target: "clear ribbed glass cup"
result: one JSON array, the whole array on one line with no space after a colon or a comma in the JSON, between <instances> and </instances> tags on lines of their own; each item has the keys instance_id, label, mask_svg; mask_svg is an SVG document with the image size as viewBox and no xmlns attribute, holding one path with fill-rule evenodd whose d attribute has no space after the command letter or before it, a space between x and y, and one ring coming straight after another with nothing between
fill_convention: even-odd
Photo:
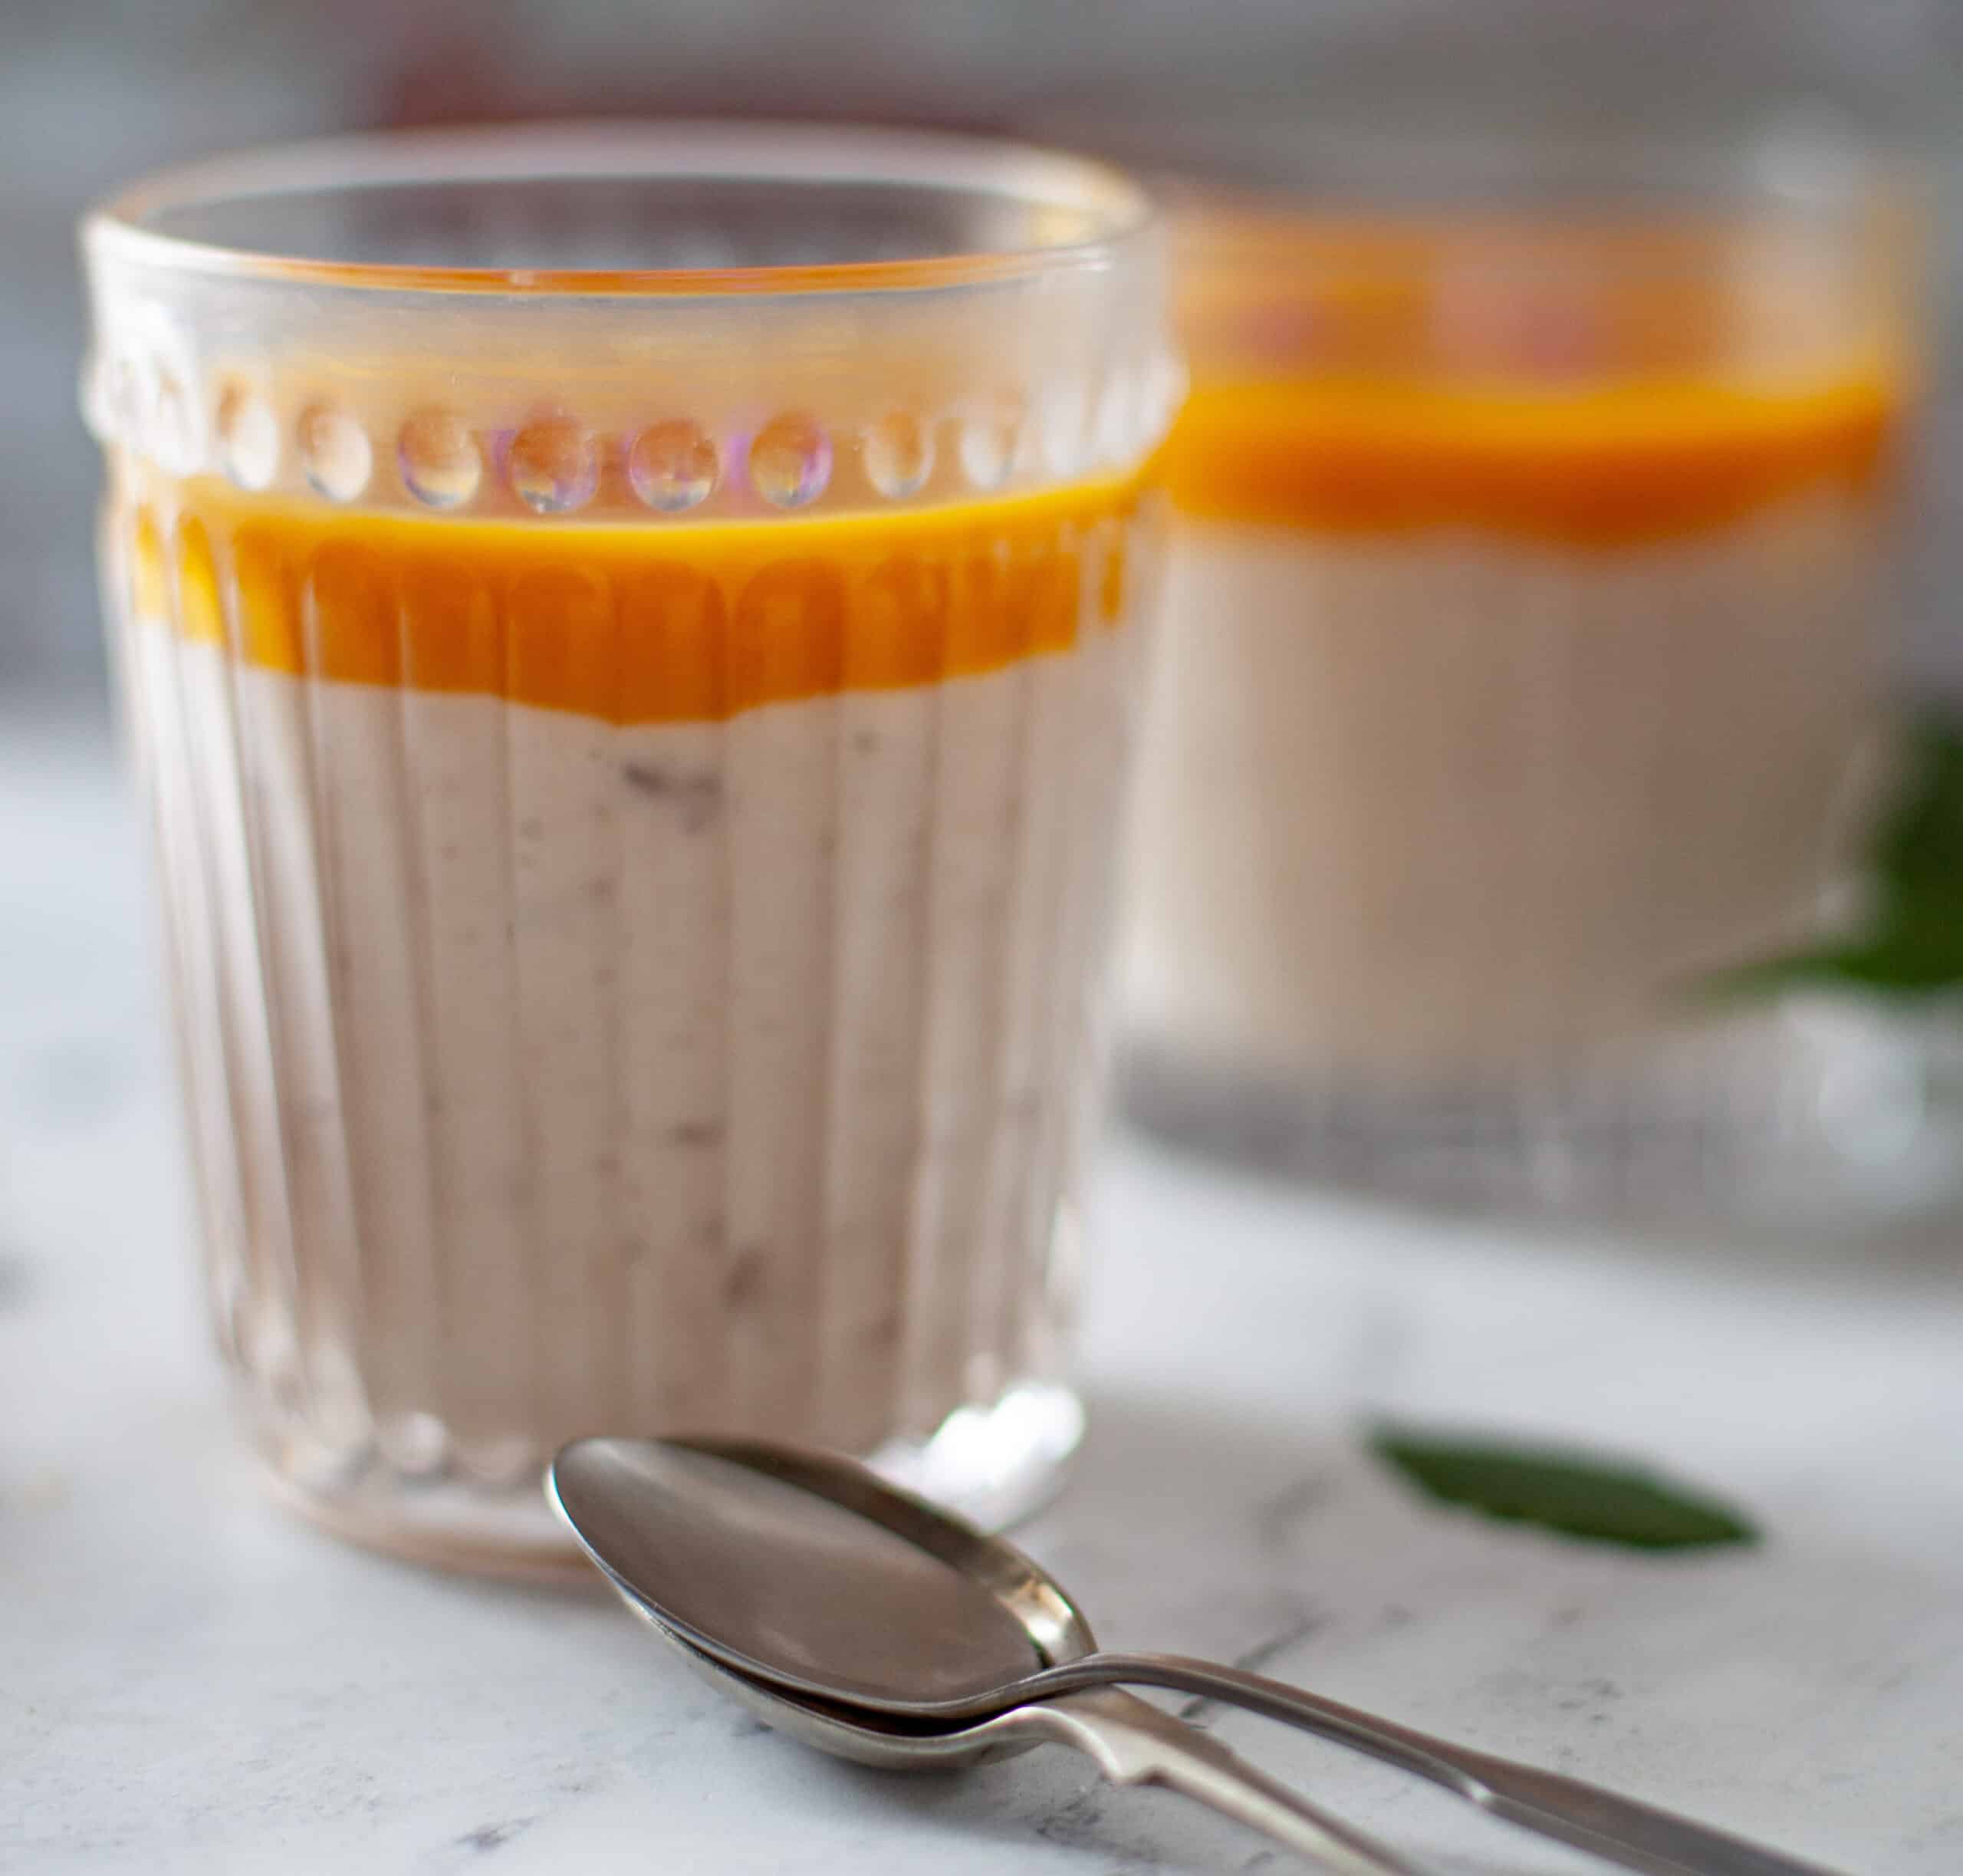
<instances>
[{"instance_id":1,"label":"clear ribbed glass cup","mask_svg":"<svg viewBox=\"0 0 1963 1876\"><path fill-rule=\"evenodd\" d=\"M1174 399L1156 234L1144 199L1114 172L1022 149L894 134L676 126L362 139L216 163L140 186L85 225L95 335L84 399L109 461L101 557L128 719L153 816L213 1317L260 1449L304 1509L362 1540L471 1566L545 1567L561 1555L537 1489L541 1460L578 1433L702 1428L797 1437L859 1453L987 1519L1008 1516L1046 1489L1081 1429L1066 1374L1070 1195L1100 1056L1097 987L1154 523L1149 467Z\"/></svg>"}]
</instances>

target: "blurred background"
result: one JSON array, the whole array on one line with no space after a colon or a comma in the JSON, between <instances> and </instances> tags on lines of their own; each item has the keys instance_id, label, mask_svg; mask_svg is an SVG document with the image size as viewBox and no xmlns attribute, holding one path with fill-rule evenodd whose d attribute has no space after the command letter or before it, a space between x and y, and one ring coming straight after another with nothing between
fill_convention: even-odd
<instances>
[{"instance_id":1,"label":"blurred background","mask_svg":"<svg viewBox=\"0 0 1963 1876\"><path fill-rule=\"evenodd\" d=\"M991 130L1040 124L1054 138L1074 115L1175 108L1181 95L1248 81L1313 94L1329 71L1432 47L1448 70L1471 54L1538 86L1573 85L1584 110L1613 91L1662 95L1688 84L1813 91L1931 137L1936 169L1963 179L1963 145L1942 115L1963 79L1963 0L341 0L332 8L285 0L91 0L59 7L15 0L0 12L0 206L7 260L0 273L0 387L10 418L10 446L0 459L0 682L12 691L103 692L102 652L89 551L97 466L76 414L74 387L82 328L73 241L74 219L90 199L160 162L264 140L363 127L553 115L690 112L860 117ZM1906 663L1917 683L1963 683L1963 642L1944 597L1963 581L1963 425L1956 292L1944 291L1938 393L1929 406ZM1963 216L1947 212L1938 265L1946 281L1963 275Z\"/></svg>"}]
</instances>

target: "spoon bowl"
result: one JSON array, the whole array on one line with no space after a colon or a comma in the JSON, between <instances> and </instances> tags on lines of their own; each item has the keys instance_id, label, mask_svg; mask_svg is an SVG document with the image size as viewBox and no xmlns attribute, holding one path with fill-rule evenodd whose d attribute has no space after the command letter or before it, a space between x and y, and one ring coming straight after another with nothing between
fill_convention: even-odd
<instances>
[{"instance_id":1,"label":"spoon bowl","mask_svg":"<svg viewBox=\"0 0 1963 1876\"><path fill-rule=\"evenodd\" d=\"M564 1448L549 1470L547 1495L589 1555L622 1591L679 1637L738 1672L814 1699L952 1722L1018 1703L996 1696L1046 1667L1092 1655L1097 1645L1088 1624L1059 1585L1008 1544L984 1535L858 1466L824 1454L743 1440L701 1437L661 1440L587 1439Z\"/></svg>"},{"instance_id":2,"label":"spoon bowl","mask_svg":"<svg viewBox=\"0 0 1963 1876\"><path fill-rule=\"evenodd\" d=\"M1021 1709L948 1727L913 1726L890 1716L834 1706L800 1697L740 1671L699 1648L663 1624L637 1599L627 1594L626 1604L669 1645L699 1681L730 1697L770 1729L821 1752L880 1769L955 1771L1010 1759L1033 1749L1051 1736L1031 1726Z\"/></svg>"}]
</instances>

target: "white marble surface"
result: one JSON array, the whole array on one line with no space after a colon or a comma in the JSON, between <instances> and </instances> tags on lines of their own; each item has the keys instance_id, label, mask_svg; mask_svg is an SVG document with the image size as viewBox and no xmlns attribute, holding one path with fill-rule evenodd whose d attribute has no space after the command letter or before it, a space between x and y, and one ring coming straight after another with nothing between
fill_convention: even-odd
<instances>
[{"instance_id":1,"label":"white marble surface","mask_svg":"<svg viewBox=\"0 0 1963 1876\"><path fill-rule=\"evenodd\" d=\"M1099 1248L1087 1368L1096 1428L1070 1493L1025 1534L1095 1614L1104 1641L1239 1657L1466 1740L1601 1778L1870 1876L1950 1876L1963 1866L1963 1247L1938 1233L1919 1248L1633 1247L1402 1216L1261 1188L1121 1144L1110 1154L1093 1206ZM1054 1750L958 1778L902 1779L833 1765L765 1733L686 1676L606 1598L453 1582L336 1545L266 1504L230 1440L199 1321L135 822L98 734L18 713L0 720L0 1871L181 1872L795 1872L1280 1870L1287 1861L1164 1795L1103 1790L1087 1764ZM1577 1437L1652 1455L1748 1506L1770 1534L1756 1552L1646 1560L1486 1525L1417 1504L1359 1453L1355 1417L1380 1410ZM1362 1760L1256 1720L1206 1712L1205 1724L1455 1876L1530 1876L1589 1867Z\"/></svg>"}]
</instances>

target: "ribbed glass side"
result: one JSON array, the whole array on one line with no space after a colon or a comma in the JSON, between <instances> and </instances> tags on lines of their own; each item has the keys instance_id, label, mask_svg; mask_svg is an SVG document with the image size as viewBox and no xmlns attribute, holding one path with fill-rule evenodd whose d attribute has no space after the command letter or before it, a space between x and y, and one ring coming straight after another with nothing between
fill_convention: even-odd
<instances>
[{"instance_id":1,"label":"ribbed glass side","mask_svg":"<svg viewBox=\"0 0 1963 1876\"><path fill-rule=\"evenodd\" d=\"M104 548L151 801L215 1319L272 1463L331 1518L337 1493L358 1496L370 1525L416 1522L417 1494L529 1493L554 1446L581 1433L709 1427L788 1436L900 1460L989 1412L1036 1446L1068 1445L1074 1411L1057 1388L1070 1296L1055 1249L1099 1052L1095 996L1152 525L1135 495L996 540L975 531L842 570L791 554L759 569L649 578L629 555L584 558L576 534L517 571L400 557L377 536L263 552L250 527L183 511L132 479L110 498ZM988 1511L1013 1483L1005 1433L968 1469L918 1473ZM649 686L677 705L648 721Z\"/></svg>"}]
</instances>

